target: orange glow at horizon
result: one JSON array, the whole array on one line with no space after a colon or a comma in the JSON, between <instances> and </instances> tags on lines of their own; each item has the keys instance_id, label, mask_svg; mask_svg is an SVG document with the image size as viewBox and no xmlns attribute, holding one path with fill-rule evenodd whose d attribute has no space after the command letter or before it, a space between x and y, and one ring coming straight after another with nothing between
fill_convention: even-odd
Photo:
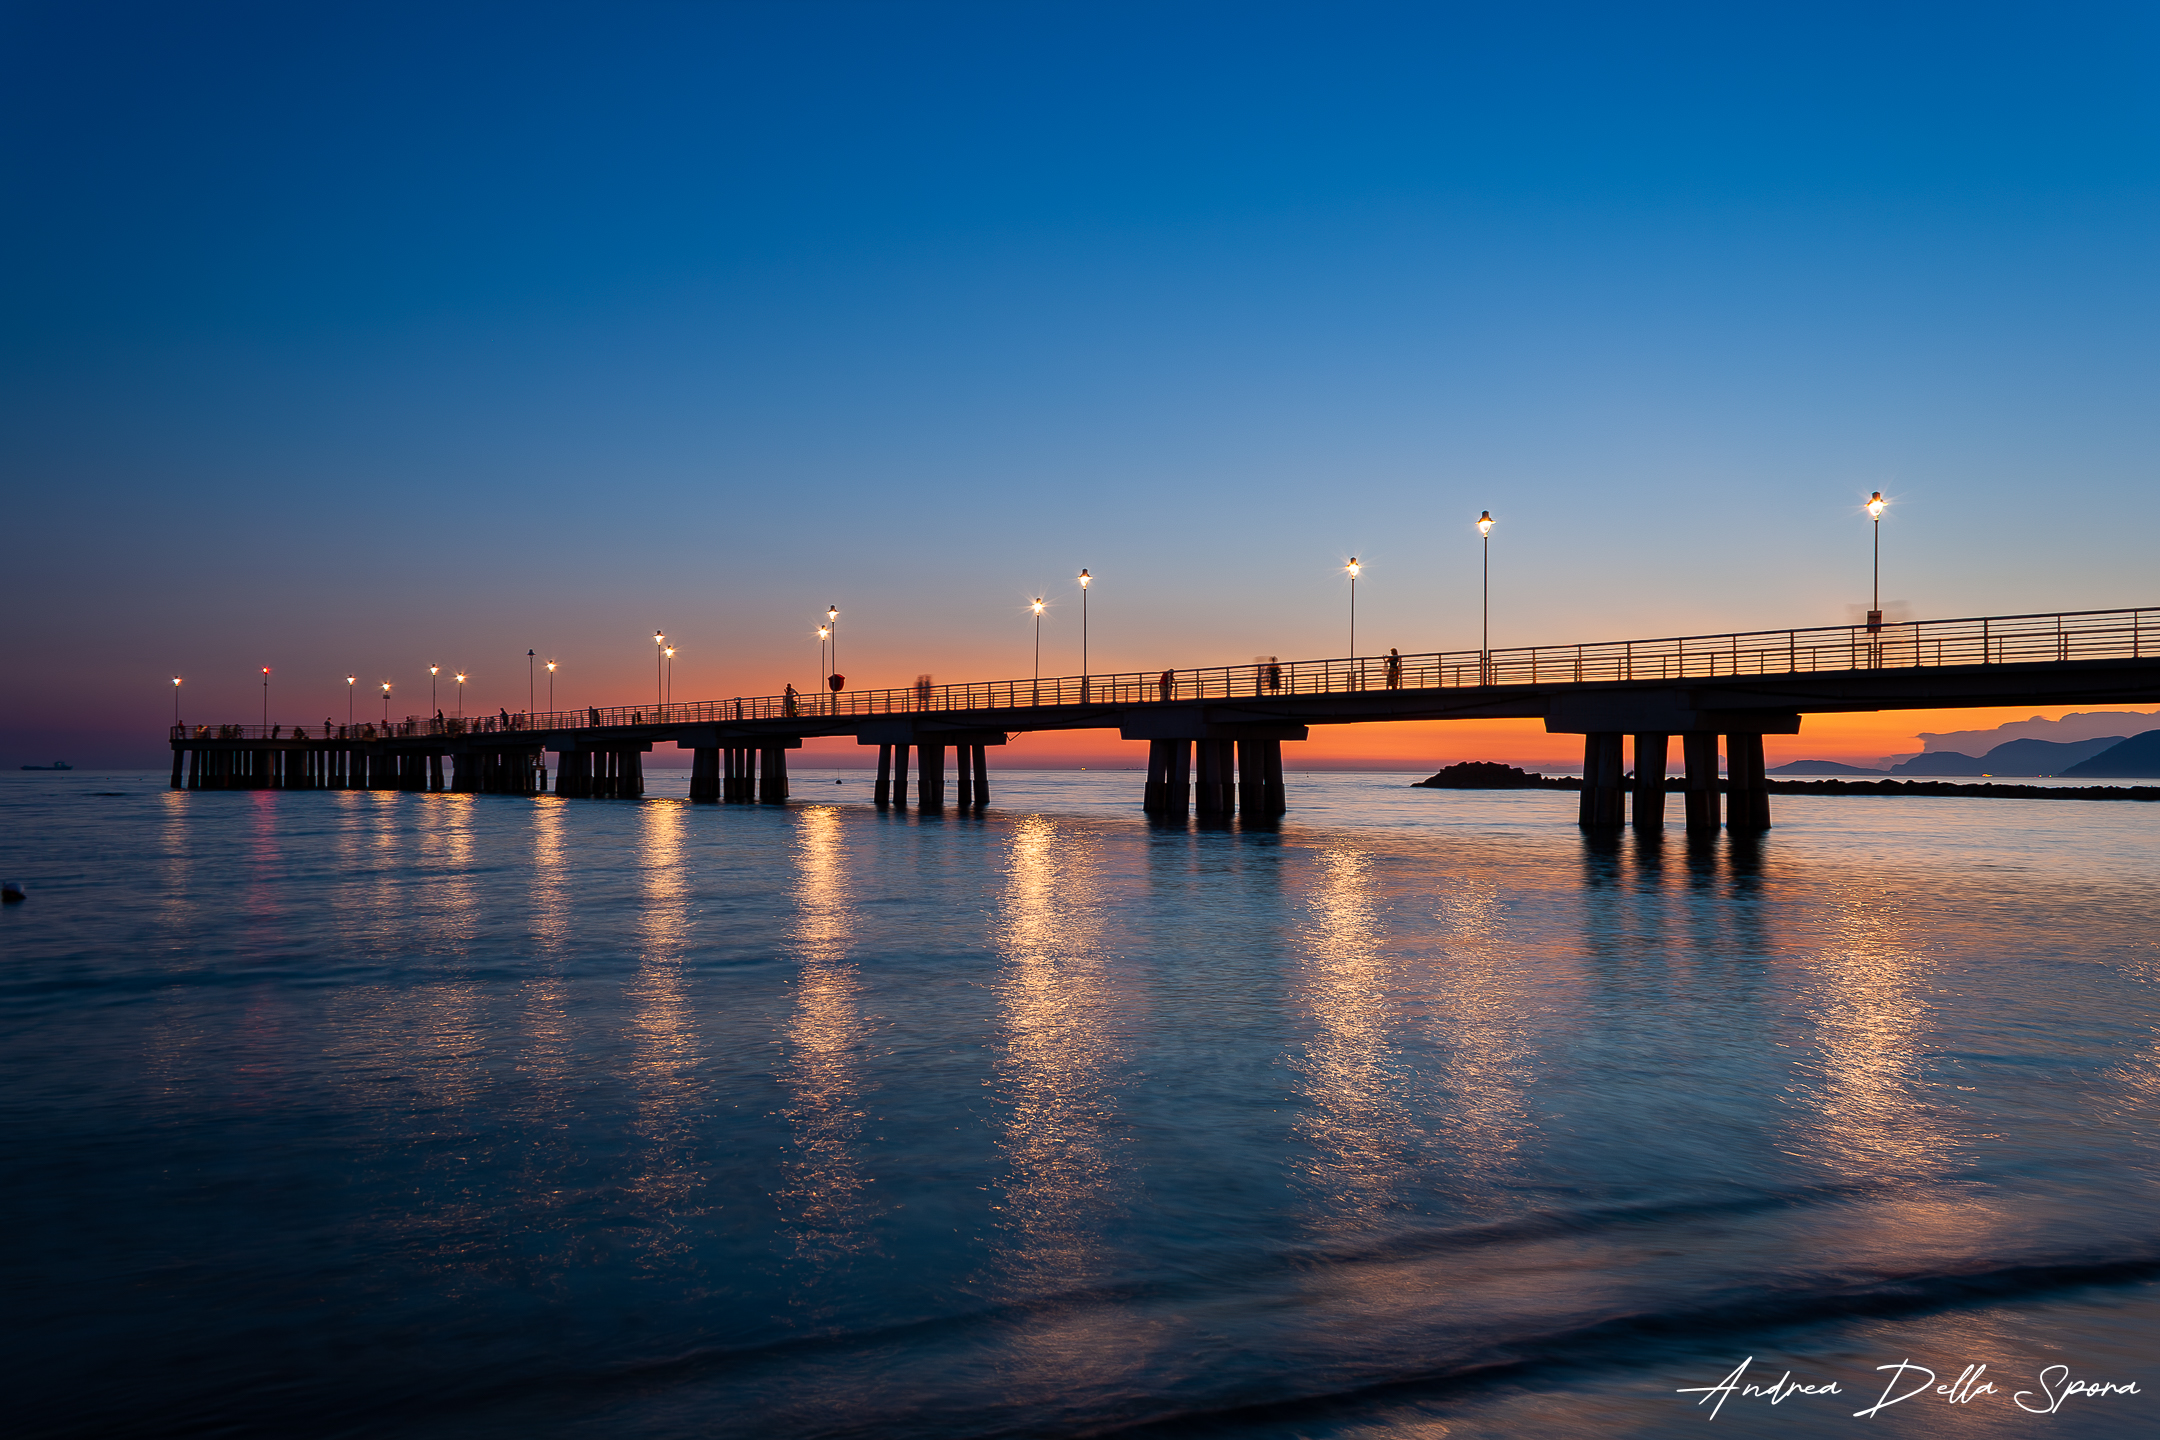
<instances>
[{"instance_id":1,"label":"orange glow at horizon","mask_svg":"<svg viewBox=\"0 0 2160 1440\"><path fill-rule=\"evenodd\" d=\"M1309 740L1284 744L1286 769L1320 768L1433 770L1463 760L1493 761L1535 769L1576 769L1582 764L1583 736L1547 733L1539 719L1462 721L1411 721L1311 727ZM1920 734L1985 729L2038 717L2050 719L2107 707L2088 705L1915 710L1803 716L1800 734L1765 736L1765 761L1771 767L1802 759L1831 760L1863 767L1877 767L1886 757L1921 752ZM1013 734L1009 745L990 749L991 764L998 768L1146 768L1146 742L1121 740L1113 729ZM875 763L876 747L857 747L851 739L807 740L802 765Z\"/></svg>"}]
</instances>

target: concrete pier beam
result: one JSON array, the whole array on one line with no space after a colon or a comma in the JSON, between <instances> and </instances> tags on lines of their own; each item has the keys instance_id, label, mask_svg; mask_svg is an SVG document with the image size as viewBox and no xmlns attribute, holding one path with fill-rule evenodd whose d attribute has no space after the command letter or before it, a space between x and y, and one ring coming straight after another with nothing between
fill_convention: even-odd
<instances>
[{"instance_id":1,"label":"concrete pier beam","mask_svg":"<svg viewBox=\"0 0 2160 1440\"><path fill-rule=\"evenodd\" d=\"M1591 829L1615 829L1624 824L1623 733L1618 731L1595 731L1586 734L1583 784L1579 802L1579 825Z\"/></svg>"}]
</instances>

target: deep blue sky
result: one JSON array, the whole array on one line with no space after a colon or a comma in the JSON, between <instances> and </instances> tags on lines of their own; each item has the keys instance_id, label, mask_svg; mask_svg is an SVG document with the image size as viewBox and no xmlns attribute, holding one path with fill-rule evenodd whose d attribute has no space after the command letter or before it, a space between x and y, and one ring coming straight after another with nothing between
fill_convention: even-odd
<instances>
[{"instance_id":1,"label":"deep blue sky","mask_svg":"<svg viewBox=\"0 0 2160 1440\"><path fill-rule=\"evenodd\" d=\"M851 684L1026 673L1028 595L1051 595L1045 671L1077 669L1076 569L1092 568L1095 669L1343 653L1343 558L1362 557L1360 649L1476 645L1476 512L1494 510L1496 645L1844 621L1867 597L1866 493L1888 491L1885 597L1939 617L2156 601L2156 24L2133 6L1091 5L192 6L65 3L0 9L0 434L11 649L0 760L155 754L173 673L187 674L190 720L252 717L260 664L277 666L278 719L338 717L346 672L417 695L430 660L473 670L472 706L522 705L526 647L562 659L561 704L644 698L655 626L680 638L679 699L813 684L815 615L837 602Z\"/></svg>"}]
</instances>

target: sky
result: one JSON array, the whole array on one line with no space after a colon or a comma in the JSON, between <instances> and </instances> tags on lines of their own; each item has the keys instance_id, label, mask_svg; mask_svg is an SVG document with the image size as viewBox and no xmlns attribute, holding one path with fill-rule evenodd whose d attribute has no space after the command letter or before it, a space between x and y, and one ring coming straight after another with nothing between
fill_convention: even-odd
<instances>
[{"instance_id":1,"label":"sky","mask_svg":"<svg viewBox=\"0 0 2160 1440\"><path fill-rule=\"evenodd\" d=\"M2160 21L2136 5L642 4L0 4L0 586L12 651L0 695L0 763L161 764L177 674L189 723L255 720L268 665L271 719L312 724L356 710L426 711L429 664L468 672L468 711L526 707L526 650L555 660L562 707L650 699L654 630L675 640L678 700L814 687L819 617L840 607L838 666L851 688L1030 674L1033 595L1046 596L1041 672L1080 670L1079 569L1089 568L1088 667L1099 673L1347 653L1349 557L1359 557L1359 651L1475 648L1483 620L1477 514L1492 511L1490 622L1495 647L1847 623L1870 601L1868 494L1883 491L1882 598L1895 617L1955 617L2155 604ZM1530 723L1325 729L1290 764L1561 763L1581 744ZM1869 762L2031 710L1813 717L1771 753ZM1110 731L1016 741L1006 763L1140 763Z\"/></svg>"}]
</instances>

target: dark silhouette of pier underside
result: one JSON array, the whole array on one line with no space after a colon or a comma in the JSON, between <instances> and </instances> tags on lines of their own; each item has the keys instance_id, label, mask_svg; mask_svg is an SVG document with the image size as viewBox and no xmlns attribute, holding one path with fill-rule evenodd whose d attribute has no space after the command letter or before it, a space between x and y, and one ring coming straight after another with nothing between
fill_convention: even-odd
<instances>
[{"instance_id":1,"label":"dark silhouette of pier underside","mask_svg":"<svg viewBox=\"0 0 2160 1440\"><path fill-rule=\"evenodd\" d=\"M562 796L634 797L643 793L642 756L660 743L694 751L691 800L783 804L788 796L786 754L809 738L843 736L880 747L875 802L906 805L912 756L918 808L944 809L948 751L960 808L988 804L987 750L1019 732L1110 728L1151 747L1142 807L1155 815L1268 818L1286 811L1281 745L1306 739L1312 726L1415 720L1539 718L1550 731L1586 737L1579 821L1590 829L1622 826L1632 788L1634 824L1646 830L1664 825L1668 749L1677 737L1685 766L1684 816L1691 831L1769 827L1761 736L1798 733L1804 714L1965 707L2153 704L2160 701L2160 608L1737 633L1578 645L1166 670L578 710L468 722L419 720L337 727L335 734L283 726L173 727L175 788L368 788L534 794L546 789L546 755L555 754L555 791ZM1633 784L1622 761L1633 735Z\"/></svg>"}]
</instances>

